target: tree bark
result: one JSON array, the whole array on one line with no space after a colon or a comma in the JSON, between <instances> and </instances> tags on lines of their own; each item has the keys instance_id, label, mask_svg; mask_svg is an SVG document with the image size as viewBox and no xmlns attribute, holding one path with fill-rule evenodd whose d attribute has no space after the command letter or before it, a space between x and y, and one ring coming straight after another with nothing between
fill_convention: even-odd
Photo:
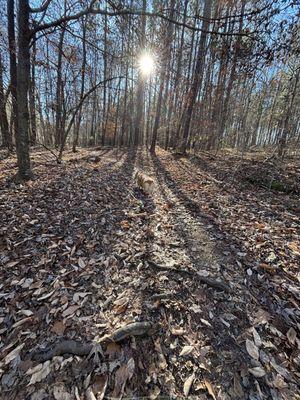
<instances>
[{"instance_id":1,"label":"tree bark","mask_svg":"<svg viewBox=\"0 0 300 400\"><path fill-rule=\"evenodd\" d=\"M144 106L144 97L145 83L142 75L139 70L138 79L138 83L136 99L136 111L134 128L134 132L133 143L135 147L140 143L141 133L143 128ZM142 15L141 20L141 30L140 51L144 51L145 47L145 39L146 23L146 19L145 15ZM147 5L147 1L143 0L143 12L145 12Z\"/></svg>"},{"instance_id":2,"label":"tree bark","mask_svg":"<svg viewBox=\"0 0 300 400\"><path fill-rule=\"evenodd\" d=\"M152 140L150 150L151 154L155 152L156 143L157 139L157 133L160 121L162 105L163 94L164 88L168 85L167 78L167 67L169 60L171 56L171 44L173 32L173 24L169 22L166 31L166 39L164 48L166 51L161 68L160 79L160 85L158 98L157 103L156 115L153 129ZM173 19L174 14L175 0L171 0L170 7L170 18Z\"/></svg>"},{"instance_id":3,"label":"tree bark","mask_svg":"<svg viewBox=\"0 0 300 400\"><path fill-rule=\"evenodd\" d=\"M66 25L64 24L61 28L58 47L57 69L56 92L56 113L55 120L56 118L55 125L55 146L56 148L60 146L62 141L63 133L63 128L62 124L63 118L62 113L63 115L63 95L64 87L63 89L62 70L62 53L65 31Z\"/></svg>"},{"instance_id":4,"label":"tree bark","mask_svg":"<svg viewBox=\"0 0 300 400\"><path fill-rule=\"evenodd\" d=\"M82 56L81 77L81 82L80 97L80 101L81 101L84 94L85 82L86 57L86 26L87 22L86 18L84 22L83 20L83 26L82 47ZM75 126L74 138L72 151L76 153L76 147L78 146L79 134L80 127L82 116L82 105L81 105L78 112L77 123Z\"/></svg>"},{"instance_id":5,"label":"tree bark","mask_svg":"<svg viewBox=\"0 0 300 400\"><path fill-rule=\"evenodd\" d=\"M294 102L297 92L297 88L299 80L300 71L300 67L298 67L295 77L295 81L292 90L291 94L287 94L287 106L282 126L282 132L279 143L278 152L279 157L284 157L286 147L287 143L288 133L289 120Z\"/></svg>"},{"instance_id":6,"label":"tree bark","mask_svg":"<svg viewBox=\"0 0 300 400\"><path fill-rule=\"evenodd\" d=\"M7 13L8 35L9 56L10 72L10 84L12 100L11 126L13 126L13 132L16 139L18 127L18 113L17 90L17 71L16 50L15 27L15 4L14 0L7 0Z\"/></svg>"},{"instance_id":7,"label":"tree bark","mask_svg":"<svg viewBox=\"0 0 300 400\"><path fill-rule=\"evenodd\" d=\"M0 53L0 125L2 136L2 147L7 148L10 150L12 149L12 145L11 136L9 130L7 114L6 109L5 98L4 94L3 77L3 70L2 57Z\"/></svg>"},{"instance_id":8,"label":"tree bark","mask_svg":"<svg viewBox=\"0 0 300 400\"><path fill-rule=\"evenodd\" d=\"M102 124L102 140L101 138L102 147L105 143L106 138L107 120L107 114L108 112L106 103L107 91L106 83L107 75L107 55L108 57L107 50L107 33L108 29L107 20L107 15L105 15L104 18L104 49L103 64L104 68L103 72L104 76L103 81L104 79L103 96L103 103Z\"/></svg>"},{"instance_id":9,"label":"tree bark","mask_svg":"<svg viewBox=\"0 0 300 400\"><path fill-rule=\"evenodd\" d=\"M33 37L34 42L33 43L32 50L31 71L31 78L29 88L29 93L30 121L30 125L31 129L30 134L30 144L35 146L36 142L37 131L36 122L36 98L35 91L36 93L35 80L35 74L36 52L36 44L35 37Z\"/></svg>"},{"instance_id":10,"label":"tree bark","mask_svg":"<svg viewBox=\"0 0 300 400\"><path fill-rule=\"evenodd\" d=\"M29 4L28 0L19 0L18 5L18 57L17 80L18 117L17 122L18 128L16 138L16 143L18 163L18 177L25 180L32 178L32 174L30 166L29 147L29 121L28 98L28 93L30 77L30 53L29 49L30 45L29 14Z\"/></svg>"},{"instance_id":11,"label":"tree bark","mask_svg":"<svg viewBox=\"0 0 300 400\"><path fill-rule=\"evenodd\" d=\"M231 70L228 83L222 110L221 114L220 121L218 136L220 138L223 136L227 120L228 113L228 109L231 93L236 76L236 72L238 57L240 51L241 41L241 36L238 36L237 39L232 63ZM246 0L242 0L241 12L239 22L239 28L238 32L240 33L242 32L244 13L246 2Z\"/></svg>"},{"instance_id":12,"label":"tree bark","mask_svg":"<svg viewBox=\"0 0 300 400\"><path fill-rule=\"evenodd\" d=\"M205 0L204 9L203 15L204 19L202 23L202 30L199 45L195 70L193 78L192 86L189 93L187 102L188 100L187 108L185 114L185 118L183 130L183 135L180 147L180 152L185 153L186 151L191 121L195 102L197 97L198 91L202 83L204 67L205 64L206 46L207 31L209 27L210 22L209 21L210 15L211 17L212 0Z\"/></svg>"}]
</instances>

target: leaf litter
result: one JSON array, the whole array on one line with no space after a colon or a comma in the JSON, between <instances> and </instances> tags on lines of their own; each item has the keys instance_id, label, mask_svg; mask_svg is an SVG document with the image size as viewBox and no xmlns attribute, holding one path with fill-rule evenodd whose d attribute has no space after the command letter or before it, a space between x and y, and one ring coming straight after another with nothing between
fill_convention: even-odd
<instances>
[{"instance_id":1,"label":"leaf litter","mask_svg":"<svg viewBox=\"0 0 300 400\"><path fill-rule=\"evenodd\" d=\"M250 398L290 399L299 396L297 384L299 380L299 278L297 266L299 259L299 233L295 214L297 186L290 185L299 170L292 164L280 172L292 191L270 196L270 190L263 185L254 191L247 177L254 174L252 163L245 158L234 175L227 173L238 160L232 155L213 156L208 153L197 157L179 158L161 150L153 157L143 151L99 151L99 161L91 163L87 149L76 154L67 153L63 165L52 164L44 151L34 151L33 156L37 180L21 185L8 183L6 172L0 174L3 186L0 196L2 221L0 227L0 300L0 386L7 399L20 398L91 399L148 397L154 399L164 396L175 398L194 396L199 399ZM62 340L93 348L91 356L72 354L73 346L43 362L36 361L34 354L62 344ZM136 188L132 177L135 167L141 168L155 178L156 186L154 194L148 197ZM0 166L0 171L15 169L15 160L7 158ZM208 278L208 284L193 278L195 270L199 277ZM147 325L140 332L138 322L151 324L154 329ZM155 271L150 262L167 268ZM209 285L210 280L221 283L213 287ZM230 288L228 292L222 290L223 284ZM184 275L181 270L191 271Z\"/></svg>"}]
</instances>

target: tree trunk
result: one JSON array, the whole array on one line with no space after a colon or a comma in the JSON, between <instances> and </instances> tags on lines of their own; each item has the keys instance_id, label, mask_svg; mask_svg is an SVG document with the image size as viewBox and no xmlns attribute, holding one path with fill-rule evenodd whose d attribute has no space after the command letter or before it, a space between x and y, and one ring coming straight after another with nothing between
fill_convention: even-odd
<instances>
[{"instance_id":1,"label":"tree trunk","mask_svg":"<svg viewBox=\"0 0 300 400\"><path fill-rule=\"evenodd\" d=\"M270 113L269 121L268 122L267 133L265 138L265 142L264 144L266 145L271 143L271 139L273 128L273 124L274 114L275 108L277 104L278 96L280 92L281 85L281 81L279 80L276 88L274 97L271 108Z\"/></svg>"},{"instance_id":2,"label":"tree trunk","mask_svg":"<svg viewBox=\"0 0 300 400\"><path fill-rule=\"evenodd\" d=\"M284 157L286 147L287 143L288 133L289 117L290 119L292 109L297 92L297 88L299 80L300 71L300 67L299 66L295 76L295 81L294 86L293 86L291 95L287 94L287 106L285 116L283 122L282 128L282 132L279 143L278 153L279 157Z\"/></svg>"},{"instance_id":3,"label":"tree trunk","mask_svg":"<svg viewBox=\"0 0 300 400\"><path fill-rule=\"evenodd\" d=\"M144 97L145 83L141 71L139 71L138 78L136 101L136 111L134 128L134 132L133 143L136 147L140 142L141 133L142 129L144 113ZM144 51L145 47L145 39L146 23L146 19L145 15L142 15L141 20L141 38L139 47L140 51ZM147 11L146 10L147 4L147 0L143 0L143 12Z\"/></svg>"},{"instance_id":4,"label":"tree trunk","mask_svg":"<svg viewBox=\"0 0 300 400\"><path fill-rule=\"evenodd\" d=\"M166 37L164 49L166 49L166 53L165 53L163 62L161 67L160 80L160 86L158 98L157 103L156 115L153 130L152 140L150 150L151 154L155 152L156 143L157 139L157 133L159 125L161 114L163 94L164 88L168 86L168 82L166 82L167 78L167 67L169 60L171 56L171 45L173 33L173 23L169 22L165 33ZM174 14L175 0L171 0L170 7L170 19L173 19Z\"/></svg>"},{"instance_id":5,"label":"tree trunk","mask_svg":"<svg viewBox=\"0 0 300 400\"><path fill-rule=\"evenodd\" d=\"M103 79L105 83L104 82L103 93L103 103L102 124L102 140L101 138L102 147L105 143L106 137L107 121L107 117L108 109L106 113L107 105L106 106L107 89L106 85L107 73L107 33L108 29L107 22L107 15L105 15L104 18L104 50L103 63L104 69L103 74L104 72L104 77Z\"/></svg>"},{"instance_id":6,"label":"tree trunk","mask_svg":"<svg viewBox=\"0 0 300 400\"><path fill-rule=\"evenodd\" d=\"M32 50L32 56L31 73L31 77L29 89L29 93L30 119L30 125L31 129L30 134L30 144L35 146L36 142L37 129L36 126L36 102L35 89L36 91L35 84L35 74L36 52L36 46L35 37L32 39L34 40Z\"/></svg>"},{"instance_id":7,"label":"tree trunk","mask_svg":"<svg viewBox=\"0 0 300 400\"><path fill-rule=\"evenodd\" d=\"M192 115L199 88L202 83L206 51L206 44L207 32L210 23L209 20L211 13L212 4L212 0L205 0L204 9L203 15L204 19L202 23L202 30L199 45L196 65L192 85L188 98L188 102L187 107L185 114L185 118L183 130L183 136L180 147L180 151L185 154L187 145Z\"/></svg>"},{"instance_id":8,"label":"tree trunk","mask_svg":"<svg viewBox=\"0 0 300 400\"><path fill-rule=\"evenodd\" d=\"M56 93L56 113L55 120L56 118L55 125L55 146L56 148L60 146L62 141L63 134L62 123L62 117L63 99L63 95L64 87L63 89L62 70L62 53L65 31L66 25L64 24L61 28L59 42L57 52L58 50L57 67Z\"/></svg>"},{"instance_id":9,"label":"tree trunk","mask_svg":"<svg viewBox=\"0 0 300 400\"><path fill-rule=\"evenodd\" d=\"M13 131L16 139L18 127L18 114L17 91L17 73L16 50L15 27L15 14L14 7L15 3L14 0L7 0L7 13L8 35L9 56L10 72L10 84L12 100L11 126L15 129ZM12 131L11 134L12 137Z\"/></svg>"},{"instance_id":10,"label":"tree trunk","mask_svg":"<svg viewBox=\"0 0 300 400\"><path fill-rule=\"evenodd\" d=\"M12 146L11 136L9 131L8 120L6 110L3 81L3 72L2 57L0 52L0 125L2 136L2 147L9 148L7 149L11 150Z\"/></svg>"},{"instance_id":11,"label":"tree trunk","mask_svg":"<svg viewBox=\"0 0 300 400\"><path fill-rule=\"evenodd\" d=\"M222 137L223 136L227 120L228 112L228 107L231 93L236 76L236 70L238 58L240 50L241 42L241 36L238 36L237 38L230 74L226 92L222 111L220 117L220 121L218 137ZM239 22L239 28L238 32L241 33L243 27L244 9L245 11L246 0L242 0L242 4Z\"/></svg>"},{"instance_id":12,"label":"tree trunk","mask_svg":"<svg viewBox=\"0 0 300 400\"><path fill-rule=\"evenodd\" d=\"M82 99L84 94L85 82L86 56L86 28L87 22L86 18L83 22L83 26L82 47L82 56L81 77L81 81L80 100L79 99L80 103ZM80 127L82 116L82 105L81 105L78 112L77 123L74 128L74 138L72 151L76 153L76 147L78 146L79 134Z\"/></svg>"},{"instance_id":13,"label":"tree trunk","mask_svg":"<svg viewBox=\"0 0 300 400\"><path fill-rule=\"evenodd\" d=\"M29 5L28 0L19 0L18 17L18 58L17 81L18 116L17 125L18 123L18 128L16 138L16 143L18 163L18 174L21 179L29 179L33 176L30 168L29 145L29 136L28 138L29 124L28 97L28 92L30 76L30 53L29 49L30 45L29 14Z\"/></svg>"}]
</instances>

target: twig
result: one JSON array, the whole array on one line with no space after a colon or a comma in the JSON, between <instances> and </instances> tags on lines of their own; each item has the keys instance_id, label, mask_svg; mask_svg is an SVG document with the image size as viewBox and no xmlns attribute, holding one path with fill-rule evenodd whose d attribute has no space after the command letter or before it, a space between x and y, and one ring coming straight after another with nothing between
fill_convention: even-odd
<instances>
[{"instance_id":1,"label":"twig","mask_svg":"<svg viewBox=\"0 0 300 400\"><path fill-rule=\"evenodd\" d=\"M154 301L167 299L171 296L174 296L174 293L170 292L165 292L167 293L157 293L152 295L149 299L149 300Z\"/></svg>"},{"instance_id":2,"label":"twig","mask_svg":"<svg viewBox=\"0 0 300 400\"><path fill-rule=\"evenodd\" d=\"M227 292L231 292L231 290L227 285L222 282L220 282L211 278L201 276L197 271L186 270L163 266L156 263L150 260L146 261L153 267L160 270L174 272L191 276L195 278L196 277L200 282L216 289L222 290Z\"/></svg>"},{"instance_id":3,"label":"twig","mask_svg":"<svg viewBox=\"0 0 300 400\"><path fill-rule=\"evenodd\" d=\"M55 158L58 163L60 163L60 161L58 157L59 156L55 154L50 148L45 145L41 143L37 143L37 145L39 145L43 147L47 150L53 155L54 155Z\"/></svg>"}]
</instances>

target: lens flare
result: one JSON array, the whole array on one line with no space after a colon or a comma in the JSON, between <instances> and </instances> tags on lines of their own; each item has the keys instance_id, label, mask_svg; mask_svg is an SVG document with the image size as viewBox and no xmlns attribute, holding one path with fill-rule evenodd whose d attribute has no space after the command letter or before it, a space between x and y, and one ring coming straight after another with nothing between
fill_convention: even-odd
<instances>
[{"instance_id":1,"label":"lens flare","mask_svg":"<svg viewBox=\"0 0 300 400\"><path fill-rule=\"evenodd\" d=\"M147 53L145 53L141 55L139 59L139 68L141 72L144 76L149 76L152 72L154 70L155 66L154 58L149 54Z\"/></svg>"}]
</instances>

